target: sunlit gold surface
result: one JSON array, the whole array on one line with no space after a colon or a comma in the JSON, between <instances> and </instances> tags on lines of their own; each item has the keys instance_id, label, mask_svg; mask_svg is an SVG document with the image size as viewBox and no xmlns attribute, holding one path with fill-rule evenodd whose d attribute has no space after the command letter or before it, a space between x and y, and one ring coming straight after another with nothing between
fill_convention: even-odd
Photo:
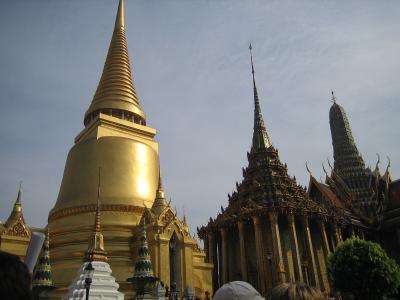
<instances>
[{"instance_id":1,"label":"sunlit gold surface","mask_svg":"<svg viewBox=\"0 0 400 300\"><path fill-rule=\"evenodd\" d=\"M56 287L50 299L60 299L66 292L84 258L87 249L97 249L105 257L103 250L107 250L107 257L114 276L120 285L119 290L125 294L125 300L132 297L132 284L126 281L133 273L137 227L145 211L152 207L155 199L161 203L155 211L160 213L166 209L166 203L163 191L158 191L159 173L158 143L154 141L155 129L142 125L146 122L133 122L137 119L124 120L124 115L126 111L140 116L144 119L132 80L125 36L124 11L123 0L120 0L114 31L102 76L91 104L85 115L85 128L75 137L75 144L69 152L57 201L54 207L49 214L50 248L53 282ZM188 286L193 286L200 295L211 288L211 275L212 265L204 262L204 254L189 234L189 230L186 224L182 224L169 208L169 215L173 214L173 218L162 216L165 230L164 236L158 236L155 231L149 238L153 241L149 247L158 272L163 280L169 279L169 256L168 239L175 230L186 250L180 255L183 260L179 267L183 277L180 287L182 291ZM92 232L96 209L101 212L101 230ZM96 204L98 188L98 172L101 166L101 185L100 206ZM113 108L122 111L121 115L112 113Z\"/></svg>"},{"instance_id":2,"label":"sunlit gold surface","mask_svg":"<svg viewBox=\"0 0 400 300\"><path fill-rule=\"evenodd\" d=\"M99 165L102 169L102 192L101 201L102 205L111 204L119 204L141 206L151 206L154 200L158 182L158 144L144 135L149 133L148 127L142 126L105 115L100 115L99 119L93 124L93 129L87 127L85 131L93 131L90 135L80 141L70 150L64 170L64 174L57 202L49 217L61 209L88 204L95 204L97 195L97 176ZM126 126L120 128L120 124Z\"/></svg>"},{"instance_id":3,"label":"sunlit gold surface","mask_svg":"<svg viewBox=\"0 0 400 300\"><path fill-rule=\"evenodd\" d=\"M144 118L146 117L140 106L134 85L132 80L132 76L125 33L124 8L124 2L120 1L113 34L108 53L101 78L91 104L84 117L97 110L108 109L120 109L126 111L132 112Z\"/></svg>"},{"instance_id":4,"label":"sunlit gold surface","mask_svg":"<svg viewBox=\"0 0 400 300\"><path fill-rule=\"evenodd\" d=\"M31 236L32 231L25 222L23 215L21 199L21 187L20 187L17 198L14 204L12 211L5 224L0 224L0 250L18 255L23 259L25 256L26 252Z\"/></svg>"},{"instance_id":5,"label":"sunlit gold surface","mask_svg":"<svg viewBox=\"0 0 400 300\"><path fill-rule=\"evenodd\" d=\"M110 265L118 282L123 283L132 275L133 264L131 250L132 230L138 223L143 212L144 205L151 206L155 198L158 184L158 145L152 138L155 133L154 129L106 115L102 114L79 134L68 156L59 195L55 206L49 214L50 242L53 278L54 283L58 288L54 297L60 297L73 278L85 255L93 225L98 188L98 169L101 165L101 225L104 238L104 245L107 250ZM129 290L132 286L123 284Z\"/></svg>"}]
</instances>

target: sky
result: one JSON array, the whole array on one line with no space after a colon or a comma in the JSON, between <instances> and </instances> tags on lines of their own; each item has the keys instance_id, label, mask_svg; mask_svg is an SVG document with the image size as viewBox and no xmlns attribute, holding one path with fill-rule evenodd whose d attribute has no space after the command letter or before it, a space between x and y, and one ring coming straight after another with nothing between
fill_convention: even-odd
<instances>
[{"instance_id":1,"label":"sky","mask_svg":"<svg viewBox=\"0 0 400 300\"><path fill-rule=\"evenodd\" d=\"M253 121L253 96L248 45L252 42L258 90L265 123L272 142L279 150L281 161L287 163L289 172L303 185L308 185L309 177L305 167L306 160L315 178L323 178L322 164L329 156L333 161L329 123L330 91L334 90L339 104L346 110L358 148L368 165L375 167L378 152L381 157L381 169L386 169L386 154L391 158L391 173L394 180L400 176L399 128L400 94L399 76L400 72L400 1L366 1L212 0L125 0L127 41L136 89L149 126L157 129L163 180L166 193L182 217L183 206L192 232L216 215L242 177L242 169L247 163L246 152L250 150ZM90 103L99 80L113 29L117 5L117 0L38 0L0 1L0 221L5 222L16 198L19 182L22 181L22 200L25 219L30 226L45 226L49 212L57 198L66 158L75 137L83 128L83 116Z\"/></svg>"}]
</instances>

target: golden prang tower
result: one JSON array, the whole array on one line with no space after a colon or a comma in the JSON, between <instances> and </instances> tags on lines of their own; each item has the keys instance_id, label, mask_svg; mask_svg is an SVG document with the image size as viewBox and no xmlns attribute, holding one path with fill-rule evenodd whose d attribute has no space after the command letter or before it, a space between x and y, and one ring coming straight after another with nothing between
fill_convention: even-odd
<instances>
[{"instance_id":1,"label":"golden prang tower","mask_svg":"<svg viewBox=\"0 0 400 300\"><path fill-rule=\"evenodd\" d=\"M50 248L54 283L57 287L56 296L63 295L82 262L91 230L93 217L96 210L97 176L98 168L102 167L102 194L101 198L102 226L110 264L122 290L128 291L132 286L125 280L132 276L134 263L132 259L132 228L139 224L145 207L151 207L155 198L158 185L159 171L158 145L154 138L156 130L146 126L145 115L140 106L132 78L125 34L124 9L124 1L120 0L114 29L102 75L95 94L84 118L85 127L75 139L75 144L69 152L57 201L48 218L51 241Z\"/></svg>"}]
</instances>

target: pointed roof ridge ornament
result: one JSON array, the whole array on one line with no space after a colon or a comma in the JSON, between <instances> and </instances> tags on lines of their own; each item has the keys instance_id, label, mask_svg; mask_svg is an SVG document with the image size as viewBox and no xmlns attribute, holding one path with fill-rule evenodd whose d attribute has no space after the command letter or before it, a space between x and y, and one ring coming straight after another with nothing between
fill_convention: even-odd
<instances>
[{"instance_id":1,"label":"pointed roof ridge ornament","mask_svg":"<svg viewBox=\"0 0 400 300\"><path fill-rule=\"evenodd\" d=\"M100 209L100 194L101 172L101 167L99 167L98 188L97 198L96 205L95 220L91 235L89 242L88 249L86 253L86 261L102 261L106 262L108 260L107 253L104 248L104 238L101 230Z\"/></svg>"},{"instance_id":2,"label":"pointed roof ridge ornament","mask_svg":"<svg viewBox=\"0 0 400 300\"><path fill-rule=\"evenodd\" d=\"M19 188L16 201L15 203L17 204L17 203L21 204L21 195L22 181L20 181L19 186Z\"/></svg>"},{"instance_id":3,"label":"pointed roof ridge ornament","mask_svg":"<svg viewBox=\"0 0 400 300\"><path fill-rule=\"evenodd\" d=\"M379 153L376 153L377 157L377 161L375 167L375 172L378 172L379 171L380 157Z\"/></svg>"},{"instance_id":4,"label":"pointed roof ridge ornament","mask_svg":"<svg viewBox=\"0 0 400 300\"><path fill-rule=\"evenodd\" d=\"M169 206L165 198L165 192L162 184L161 173L161 168L159 164L159 180L158 187L156 191L156 197L151 209L152 211L158 215L159 215Z\"/></svg>"},{"instance_id":5,"label":"pointed roof ridge ornament","mask_svg":"<svg viewBox=\"0 0 400 300\"><path fill-rule=\"evenodd\" d=\"M271 145L270 141L264 122L261 110L255 79L255 72L253 59L252 48L251 42L249 47L251 62L251 68L253 84L254 102L254 122L253 133L252 150L261 150L267 148Z\"/></svg>"},{"instance_id":6,"label":"pointed roof ridge ornament","mask_svg":"<svg viewBox=\"0 0 400 300\"><path fill-rule=\"evenodd\" d=\"M332 95L331 100L335 105L336 103L336 101L337 99L335 95L333 90L331 90L331 95Z\"/></svg>"},{"instance_id":7,"label":"pointed roof ridge ornament","mask_svg":"<svg viewBox=\"0 0 400 300\"><path fill-rule=\"evenodd\" d=\"M183 223L186 227L187 226L187 222L186 213L185 207L183 204Z\"/></svg>"},{"instance_id":8,"label":"pointed roof ridge ornament","mask_svg":"<svg viewBox=\"0 0 400 300\"><path fill-rule=\"evenodd\" d=\"M135 115L144 121L140 124L145 124L145 115L141 108L133 81L125 32L125 17L124 0L120 0L115 21L115 25L101 77L91 103L85 114L84 120L84 124L87 125L92 114L96 115L99 112L114 110L127 112Z\"/></svg>"},{"instance_id":9,"label":"pointed roof ridge ornament","mask_svg":"<svg viewBox=\"0 0 400 300\"><path fill-rule=\"evenodd\" d=\"M21 193L22 187L22 181L20 181L17 197L14 203L14 205L10 215L7 220L5 224L7 228L8 227L11 226L21 218L24 224L25 222L22 211Z\"/></svg>"}]
</instances>

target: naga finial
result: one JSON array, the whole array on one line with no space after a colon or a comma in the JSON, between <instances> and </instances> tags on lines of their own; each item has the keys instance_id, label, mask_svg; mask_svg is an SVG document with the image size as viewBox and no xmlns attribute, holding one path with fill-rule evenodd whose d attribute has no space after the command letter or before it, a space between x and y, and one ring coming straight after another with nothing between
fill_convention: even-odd
<instances>
[{"instance_id":1,"label":"naga finial","mask_svg":"<svg viewBox=\"0 0 400 300\"><path fill-rule=\"evenodd\" d=\"M333 90L331 90L331 94L332 96L331 100L335 105L336 103L336 97Z\"/></svg>"},{"instance_id":2,"label":"naga finial","mask_svg":"<svg viewBox=\"0 0 400 300\"><path fill-rule=\"evenodd\" d=\"M312 172L310 170L308 166L308 162L306 160L305 164L307 172L311 175L309 176L312 176Z\"/></svg>"},{"instance_id":3,"label":"naga finial","mask_svg":"<svg viewBox=\"0 0 400 300\"><path fill-rule=\"evenodd\" d=\"M375 170L378 170L380 161L380 157L379 153L376 153L377 157L377 162L376 163Z\"/></svg>"},{"instance_id":4,"label":"naga finial","mask_svg":"<svg viewBox=\"0 0 400 300\"><path fill-rule=\"evenodd\" d=\"M332 172L333 168L332 165L331 165L329 157L327 157L327 162Z\"/></svg>"},{"instance_id":5,"label":"naga finial","mask_svg":"<svg viewBox=\"0 0 400 300\"><path fill-rule=\"evenodd\" d=\"M387 173L391 165L391 161L389 156L387 156L388 164L386 170Z\"/></svg>"},{"instance_id":6,"label":"naga finial","mask_svg":"<svg viewBox=\"0 0 400 300\"><path fill-rule=\"evenodd\" d=\"M323 170L327 177L329 177L324 165L324 163L322 163L322 166Z\"/></svg>"}]
</instances>

